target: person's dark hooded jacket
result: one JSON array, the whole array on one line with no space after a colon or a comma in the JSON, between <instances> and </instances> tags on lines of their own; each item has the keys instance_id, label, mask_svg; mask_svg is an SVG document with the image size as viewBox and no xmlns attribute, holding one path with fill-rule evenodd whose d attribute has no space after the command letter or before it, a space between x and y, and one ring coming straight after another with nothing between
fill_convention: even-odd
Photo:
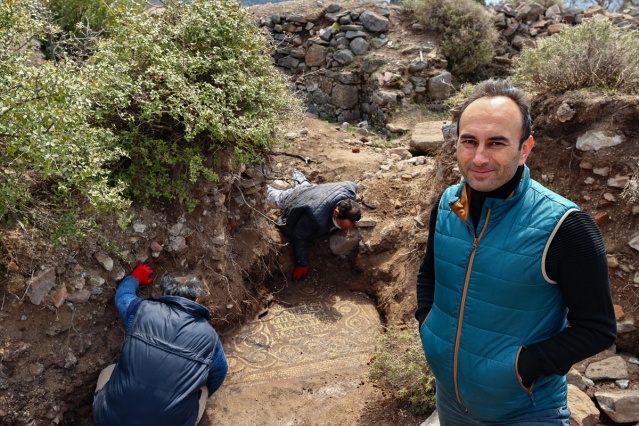
<instances>
[{"instance_id":1,"label":"person's dark hooded jacket","mask_svg":"<svg viewBox=\"0 0 639 426\"><path fill-rule=\"evenodd\" d=\"M282 208L282 214L278 219L278 224L284 233L293 240L296 265L302 267L308 266L308 259L307 242L322 235L326 234L335 226L333 222L333 212L340 201L348 199L356 199L358 187L354 182L346 181L314 185L304 185L297 188L287 197Z\"/></svg>"}]
</instances>

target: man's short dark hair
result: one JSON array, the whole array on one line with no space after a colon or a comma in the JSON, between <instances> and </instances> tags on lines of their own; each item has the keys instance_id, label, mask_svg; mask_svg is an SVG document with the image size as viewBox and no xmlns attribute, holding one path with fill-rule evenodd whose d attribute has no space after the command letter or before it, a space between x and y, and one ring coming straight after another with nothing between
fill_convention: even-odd
<instances>
[{"instance_id":1,"label":"man's short dark hair","mask_svg":"<svg viewBox=\"0 0 639 426\"><path fill-rule=\"evenodd\" d=\"M338 210L337 219L347 219L354 223L360 220L362 215L360 206L355 200L349 199L339 201L336 206Z\"/></svg>"},{"instance_id":2,"label":"man's short dark hair","mask_svg":"<svg viewBox=\"0 0 639 426\"><path fill-rule=\"evenodd\" d=\"M457 113L453 116L453 122L457 123L457 134L459 137L459 124L461 116L467 107L473 102L484 97L505 97L511 99L518 107L521 113L522 119L522 138L520 139L519 150L525 141L529 138L532 133L532 121L530 111L530 104L527 96L522 90L512 85L507 81L499 79L490 79L480 83L476 86L471 94L464 102Z\"/></svg>"},{"instance_id":3,"label":"man's short dark hair","mask_svg":"<svg viewBox=\"0 0 639 426\"><path fill-rule=\"evenodd\" d=\"M199 297L200 297L203 291L203 284L195 275L182 275L166 274L161 278L160 288L162 295L179 296L195 301Z\"/></svg>"}]
</instances>

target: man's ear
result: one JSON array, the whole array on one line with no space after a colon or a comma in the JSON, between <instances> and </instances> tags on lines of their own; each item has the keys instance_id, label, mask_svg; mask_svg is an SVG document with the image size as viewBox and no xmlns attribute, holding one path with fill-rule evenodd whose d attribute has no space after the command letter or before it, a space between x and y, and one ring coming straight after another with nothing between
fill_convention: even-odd
<instances>
[{"instance_id":1,"label":"man's ear","mask_svg":"<svg viewBox=\"0 0 639 426\"><path fill-rule=\"evenodd\" d=\"M337 207L334 209L333 216L336 218L339 214L339 209Z\"/></svg>"},{"instance_id":2,"label":"man's ear","mask_svg":"<svg viewBox=\"0 0 639 426\"><path fill-rule=\"evenodd\" d=\"M518 165L523 165L526 161L528 157L534 146L534 139L532 135L528 137L528 138L522 145L520 155L520 159Z\"/></svg>"}]
</instances>

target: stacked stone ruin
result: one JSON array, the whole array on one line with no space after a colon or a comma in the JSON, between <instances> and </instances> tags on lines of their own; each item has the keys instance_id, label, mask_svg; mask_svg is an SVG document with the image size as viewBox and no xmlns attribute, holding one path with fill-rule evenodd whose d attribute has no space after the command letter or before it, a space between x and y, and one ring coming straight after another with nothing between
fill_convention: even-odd
<instances>
[{"instance_id":1,"label":"stacked stone ruin","mask_svg":"<svg viewBox=\"0 0 639 426\"><path fill-rule=\"evenodd\" d=\"M399 6L385 3L370 3L346 10L339 4L331 4L319 14L308 16L301 14L276 14L258 19L257 23L270 34L273 45L273 60L277 67L290 76L296 90L302 95L308 112L321 118L340 123L367 121L388 137L394 132L386 126L394 112L405 102L419 103L435 110L443 109L442 102L450 97L454 76L447 70L448 61L437 46L427 41L418 45L401 45L387 36L391 27L398 24L390 13L394 7L399 12ZM578 25L586 19L599 15L611 20L620 27L636 31L639 27L639 9L630 9L620 13L606 13L597 5L586 9L568 8L562 10L557 6L546 8L536 2L525 2L516 8L506 5L487 6L500 36L492 66L496 69L508 68L524 46L535 44L537 40L557 34L565 25ZM425 33L429 30L415 21L407 26L415 33ZM389 61L389 49L395 50L402 59Z\"/></svg>"}]
</instances>

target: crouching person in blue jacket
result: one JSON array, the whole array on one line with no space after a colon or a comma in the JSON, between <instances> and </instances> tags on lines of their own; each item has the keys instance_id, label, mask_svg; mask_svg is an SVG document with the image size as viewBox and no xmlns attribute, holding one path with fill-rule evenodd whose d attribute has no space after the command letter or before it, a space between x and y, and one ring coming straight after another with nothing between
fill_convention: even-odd
<instances>
[{"instance_id":1,"label":"crouching person in blue jacket","mask_svg":"<svg viewBox=\"0 0 639 426\"><path fill-rule=\"evenodd\" d=\"M162 278L160 286L162 297L143 299L136 294L139 287L150 284L152 271L148 265L142 263L135 268L132 273L121 281L115 296L116 306L125 323L126 336L118 362L105 368L100 374L96 388L93 409L95 426L132 425L179 426L196 425L203 415L208 397L220 387L227 373L228 366L221 342L216 332L208 321L211 317L208 309L197 302L204 288L199 279L191 275L182 276L167 274Z\"/></svg>"}]
</instances>

